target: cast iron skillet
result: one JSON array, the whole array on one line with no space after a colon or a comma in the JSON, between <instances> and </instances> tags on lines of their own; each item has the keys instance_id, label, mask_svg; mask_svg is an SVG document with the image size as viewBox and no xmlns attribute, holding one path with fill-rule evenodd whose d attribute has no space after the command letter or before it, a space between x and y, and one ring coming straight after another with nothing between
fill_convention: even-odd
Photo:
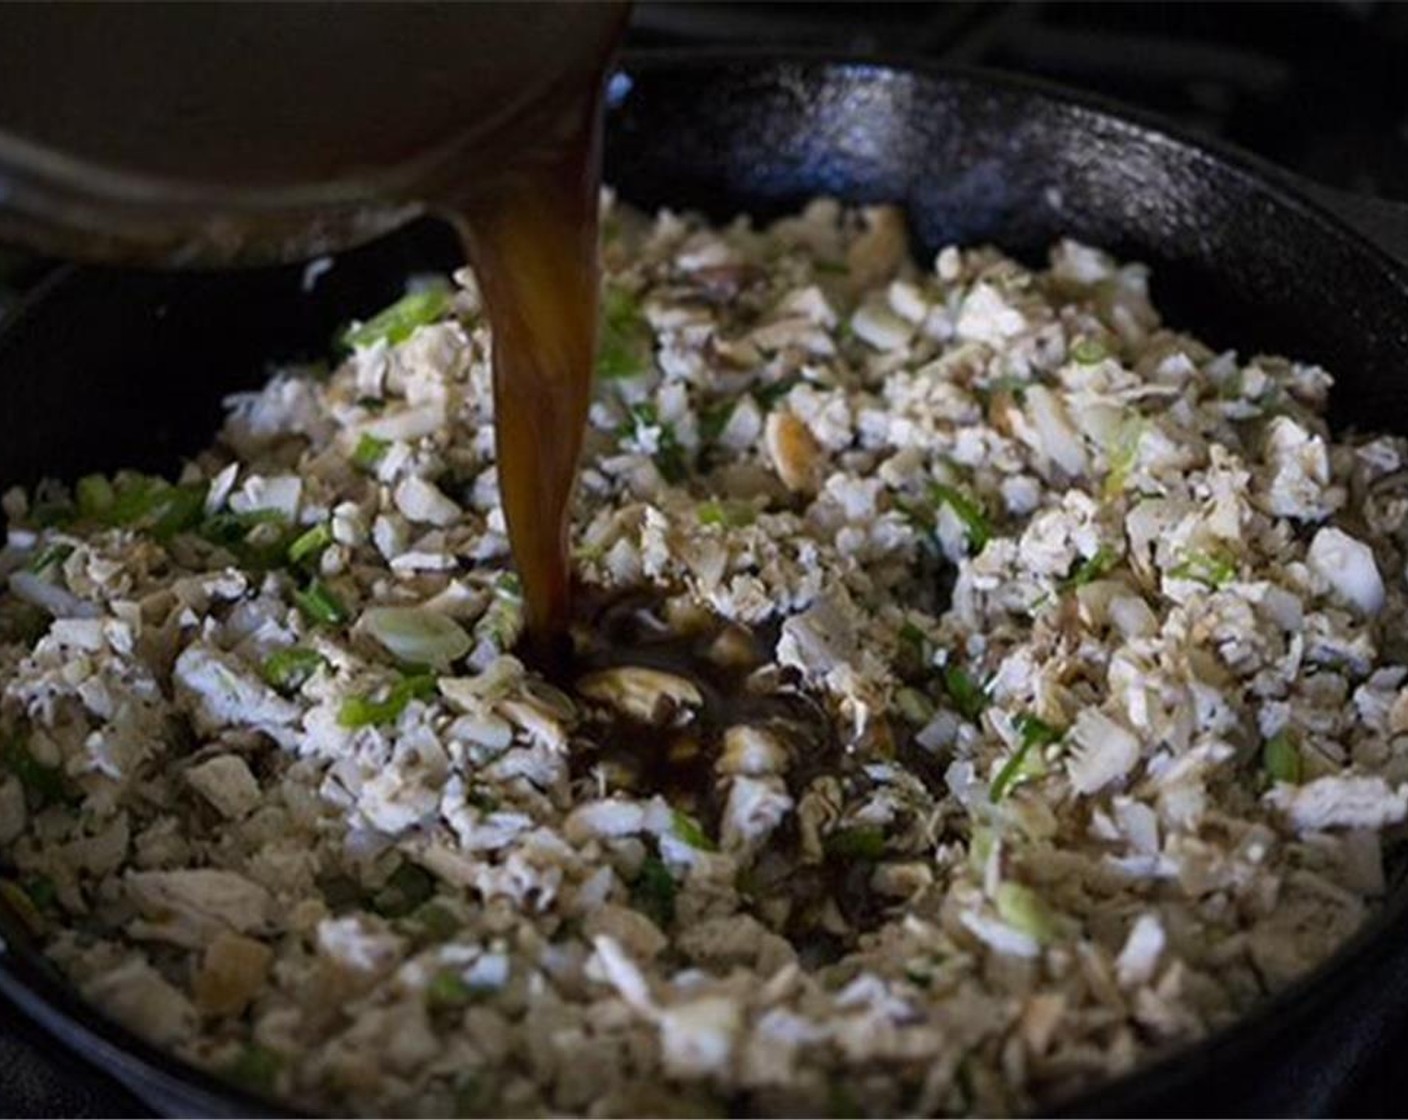
<instances>
[{"instance_id":1,"label":"cast iron skillet","mask_svg":"<svg viewBox=\"0 0 1408 1120\"><path fill-rule=\"evenodd\" d=\"M630 63L613 83L606 175L629 202L698 208L715 217L777 214L818 193L905 204L922 253L948 243L992 242L1033 261L1059 236L1070 235L1153 265L1155 299L1169 321L1247 354L1263 348L1321 362L1337 375L1333 418L1337 424L1408 429L1408 218L1314 198L1315 189L1239 152L1190 140L1148 120L1047 86L989 74L864 63L665 55ZM168 470L210 439L226 392L259 384L273 359L321 356L339 322L396 298L408 273L455 266L455 246L441 226L424 223L345 255L307 292L301 268L183 275L87 269L62 270L21 306L0 332L4 411L0 418L0 483L123 466ZM1382 1037L1408 993L1408 889L1398 875L1384 909L1327 967L1270 1000L1234 1027L1069 1104L1073 1113L1170 1114L1325 1111L1330 1089ZM37 957L10 920L0 961L0 991L65 1045L113 1074L159 1110L182 1114L236 1115L270 1111L270 1106L158 1053L81 1003Z\"/></svg>"}]
</instances>

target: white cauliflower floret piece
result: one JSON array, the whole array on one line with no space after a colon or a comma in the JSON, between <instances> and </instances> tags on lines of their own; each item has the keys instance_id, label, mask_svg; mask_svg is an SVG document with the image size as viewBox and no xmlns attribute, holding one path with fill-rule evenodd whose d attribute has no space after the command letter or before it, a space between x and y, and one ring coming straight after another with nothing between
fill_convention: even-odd
<instances>
[{"instance_id":1,"label":"white cauliflower floret piece","mask_svg":"<svg viewBox=\"0 0 1408 1120\"><path fill-rule=\"evenodd\" d=\"M1124 777L1132 770L1140 756L1140 742L1134 734L1108 716L1093 708L1087 708L1081 712L1070 732L1070 737L1075 746L1068 765L1072 787L1079 793L1091 794Z\"/></svg>"},{"instance_id":2,"label":"white cauliflower floret piece","mask_svg":"<svg viewBox=\"0 0 1408 1120\"><path fill-rule=\"evenodd\" d=\"M956 326L957 337L965 341L979 341L999 348L1009 339L1021 333L1027 326L1025 316L1007 303L996 287L986 283L976 284L963 300Z\"/></svg>"},{"instance_id":3,"label":"white cauliflower floret piece","mask_svg":"<svg viewBox=\"0 0 1408 1120\"><path fill-rule=\"evenodd\" d=\"M318 951L348 971L360 973L379 974L389 971L401 957L405 946L401 938L375 925L363 914L336 919L328 918L318 923L316 937Z\"/></svg>"},{"instance_id":4,"label":"white cauliflower floret piece","mask_svg":"<svg viewBox=\"0 0 1408 1120\"><path fill-rule=\"evenodd\" d=\"M411 475L403 479L395 490L394 499L398 510L411 522L432 524L441 527L453 525L461 516L461 508L433 484L415 475Z\"/></svg>"},{"instance_id":5,"label":"white cauliflower floret piece","mask_svg":"<svg viewBox=\"0 0 1408 1120\"><path fill-rule=\"evenodd\" d=\"M1083 477L1088 471L1088 460L1084 444L1079 433L1072 424L1066 409L1060 398L1045 386L1033 385L1026 390L1026 412L1036 437L1034 449L1043 453L1065 473L1073 477Z\"/></svg>"},{"instance_id":6,"label":"white cauliflower floret piece","mask_svg":"<svg viewBox=\"0 0 1408 1120\"><path fill-rule=\"evenodd\" d=\"M258 511L270 511L278 513L291 522L296 522L302 491L302 480L296 475L282 475L272 476L250 475L239 490L231 494L228 500L229 508L238 513L248 513Z\"/></svg>"},{"instance_id":7,"label":"white cauliflower floret piece","mask_svg":"<svg viewBox=\"0 0 1408 1120\"><path fill-rule=\"evenodd\" d=\"M1319 530L1312 541L1307 557L1310 568L1330 585L1336 595L1353 606L1362 614L1372 615L1383 607L1385 596L1384 585L1370 547L1337 528L1327 527Z\"/></svg>"},{"instance_id":8,"label":"white cauliflower floret piece","mask_svg":"<svg viewBox=\"0 0 1408 1120\"><path fill-rule=\"evenodd\" d=\"M1402 822L1408 812L1408 785L1393 790L1381 776L1325 776L1300 786L1280 783L1266 794L1266 800L1285 813L1298 831L1320 831L1330 828L1379 829Z\"/></svg>"},{"instance_id":9,"label":"white cauliflower floret piece","mask_svg":"<svg viewBox=\"0 0 1408 1120\"><path fill-rule=\"evenodd\" d=\"M285 747L295 745L300 735L293 725L302 712L298 706L280 696L237 659L206 645L196 644L186 648L176 660L173 675L178 697L183 698L191 712L196 729L203 734L214 734L227 727L245 727L262 731Z\"/></svg>"},{"instance_id":10,"label":"white cauliflower floret piece","mask_svg":"<svg viewBox=\"0 0 1408 1120\"><path fill-rule=\"evenodd\" d=\"M186 773L186 780L225 817L235 819L245 816L258 805L261 797L260 788L244 759L236 755L221 755L203 762Z\"/></svg>"},{"instance_id":11,"label":"white cauliflower floret piece","mask_svg":"<svg viewBox=\"0 0 1408 1120\"><path fill-rule=\"evenodd\" d=\"M1289 417L1275 417L1268 425L1265 452L1271 471L1266 490L1266 509L1275 515L1306 520L1316 520L1327 516L1338 503L1326 492L1330 481L1329 458L1324 440L1308 432Z\"/></svg>"},{"instance_id":12,"label":"white cauliflower floret piece","mask_svg":"<svg viewBox=\"0 0 1408 1120\"><path fill-rule=\"evenodd\" d=\"M782 779L738 777L732 782L723 816L721 831L721 845L724 851L732 852L754 848L763 842L779 825L794 805Z\"/></svg>"},{"instance_id":13,"label":"white cauliflower floret piece","mask_svg":"<svg viewBox=\"0 0 1408 1120\"><path fill-rule=\"evenodd\" d=\"M169 1045L193 1036L197 1028L197 1015L190 1001L177 989L169 983L144 959L133 957L118 967L85 984L83 990L85 997L106 1014L156 1045Z\"/></svg>"},{"instance_id":14,"label":"white cauliflower floret piece","mask_svg":"<svg viewBox=\"0 0 1408 1120\"><path fill-rule=\"evenodd\" d=\"M730 1064L736 1041L743 1024L742 1010L735 1000L722 996L708 996L664 1009L658 1014L663 1063L668 1076L683 1078L698 1078L725 1072Z\"/></svg>"},{"instance_id":15,"label":"white cauliflower floret piece","mask_svg":"<svg viewBox=\"0 0 1408 1120\"><path fill-rule=\"evenodd\" d=\"M1127 987L1136 987L1147 983L1152 979L1166 941L1164 930L1157 916L1151 913L1144 913L1139 916L1132 926L1116 962L1116 970L1120 983Z\"/></svg>"}]
</instances>

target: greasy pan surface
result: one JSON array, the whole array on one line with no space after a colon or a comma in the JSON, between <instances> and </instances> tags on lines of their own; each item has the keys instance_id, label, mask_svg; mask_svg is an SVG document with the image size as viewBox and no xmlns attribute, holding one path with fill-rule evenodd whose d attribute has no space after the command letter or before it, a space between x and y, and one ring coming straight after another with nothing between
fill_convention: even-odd
<instances>
[{"instance_id":1,"label":"greasy pan surface","mask_svg":"<svg viewBox=\"0 0 1408 1120\"><path fill-rule=\"evenodd\" d=\"M632 204L701 209L715 217L777 214L818 193L905 204L921 253L951 242L991 242L1029 259L1066 234L1153 265L1155 300L1171 322L1246 353L1264 348L1323 363L1337 375L1333 419L1343 425L1408 431L1408 272L1300 194L1293 179L1244 156L1200 147L1089 102L1034 85L990 76L818 62L718 61L694 56L640 61L614 82L606 176ZM456 265L454 243L442 228L426 223L348 254L307 293L299 268L182 276L103 270L68 270L44 284L1 330L0 484L128 466L168 470L209 440L223 394L259 382L273 359L322 356L338 323L399 296L406 274ZM1408 888L1400 884L1377 917L1329 966L1269 1001L1240 1025L1067 1106L1079 1113L1162 1114L1324 1111L1330 1088L1368 1052L1408 996ZM0 913L8 950L0 956L0 990L64 1042L126 1081L157 1108L187 1114L250 1115L258 1102L151 1050L71 996Z\"/></svg>"}]
</instances>

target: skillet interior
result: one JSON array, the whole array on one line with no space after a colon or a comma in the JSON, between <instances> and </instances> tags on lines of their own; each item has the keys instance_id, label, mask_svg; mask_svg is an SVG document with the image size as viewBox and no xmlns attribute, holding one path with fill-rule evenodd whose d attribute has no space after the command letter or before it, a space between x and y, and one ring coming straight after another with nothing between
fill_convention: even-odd
<instances>
[{"instance_id":1,"label":"skillet interior","mask_svg":"<svg viewBox=\"0 0 1408 1120\"><path fill-rule=\"evenodd\" d=\"M921 253L950 242L992 242L1031 261L1059 236L1072 235L1153 265L1155 301L1172 322L1244 352L1267 348L1323 362L1337 374L1336 423L1408 429L1400 371L1408 366L1408 279L1399 267L1295 194L1290 179L1246 157L1212 153L1038 85L984 76L808 62L717 61L695 57L642 62L617 81L607 147L608 180L633 204L699 208L714 217L777 214L818 193L906 204ZM409 272L449 269L458 259L445 229L425 223L345 256L307 293L300 268L179 276L99 269L66 270L38 291L0 332L6 408L0 419L0 480L9 483L127 465L166 470L210 439L224 393L260 382L271 358L321 358L339 321L394 299ZM1384 912L1326 969L1267 1003L1238 1027L1075 1103L1072 1112L1170 1114L1312 1109L1408 993L1408 890L1396 890ZM163 1057L56 991L21 945L0 958L0 988L23 1001L110 1069L136 1081L154 1104L176 1112L249 1114L254 1102Z\"/></svg>"}]
</instances>

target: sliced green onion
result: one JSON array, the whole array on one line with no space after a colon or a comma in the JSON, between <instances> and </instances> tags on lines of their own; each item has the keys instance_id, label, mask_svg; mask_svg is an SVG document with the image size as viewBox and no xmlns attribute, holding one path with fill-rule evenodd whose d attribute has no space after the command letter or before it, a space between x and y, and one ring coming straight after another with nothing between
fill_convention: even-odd
<instances>
[{"instance_id":1,"label":"sliced green onion","mask_svg":"<svg viewBox=\"0 0 1408 1120\"><path fill-rule=\"evenodd\" d=\"M343 702L338 715L338 723L345 728L353 729L394 723L414 699L426 700L432 697L436 690L436 680L432 674L419 674L404 677L393 685L382 699L378 700L366 696L350 697Z\"/></svg>"},{"instance_id":2,"label":"sliced green onion","mask_svg":"<svg viewBox=\"0 0 1408 1120\"><path fill-rule=\"evenodd\" d=\"M698 508L698 517L701 524L740 528L749 526L756 521L757 510L751 503L740 500L723 500L711 499L700 504Z\"/></svg>"},{"instance_id":3,"label":"sliced green onion","mask_svg":"<svg viewBox=\"0 0 1408 1120\"><path fill-rule=\"evenodd\" d=\"M1186 553L1182 562L1169 570L1168 575L1173 578L1197 581L1215 590L1236 579L1238 569L1235 560L1225 553L1211 553L1198 550L1191 550Z\"/></svg>"},{"instance_id":4,"label":"sliced green onion","mask_svg":"<svg viewBox=\"0 0 1408 1120\"><path fill-rule=\"evenodd\" d=\"M296 565L317 557L334 542L330 526L326 523L320 523L307 530L293 540L286 551L289 562Z\"/></svg>"},{"instance_id":5,"label":"sliced green onion","mask_svg":"<svg viewBox=\"0 0 1408 1120\"><path fill-rule=\"evenodd\" d=\"M209 488L208 483L202 482L169 487L159 493L154 504L155 521L152 528L153 534L158 540L165 541L180 533L195 529L202 521Z\"/></svg>"},{"instance_id":6,"label":"sliced green onion","mask_svg":"<svg viewBox=\"0 0 1408 1120\"><path fill-rule=\"evenodd\" d=\"M701 440L707 443L715 443L727 427L736 407L737 402L733 400L726 400L708 405L701 410L698 423L698 429Z\"/></svg>"},{"instance_id":7,"label":"sliced green onion","mask_svg":"<svg viewBox=\"0 0 1408 1120\"><path fill-rule=\"evenodd\" d=\"M906 621L898 630L898 638L901 648L909 654L920 669L927 668L932 662L935 649L934 643L924 631L912 622Z\"/></svg>"},{"instance_id":8,"label":"sliced green onion","mask_svg":"<svg viewBox=\"0 0 1408 1120\"><path fill-rule=\"evenodd\" d=\"M1273 782L1300 784L1303 779L1303 760L1299 747L1293 734L1284 729L1266 741L1262 753L1263 768Z\"/></svg>"},{"instance_id":9,"label":"sliced green onion","mask_svg":"<svg viewBox=\"0 0 1408 1120\"><path fill-rule=\"evenodd\" d=\"M420 607L375 607L365 611L362 616L362 626L395 657L405 663L430 666L442 669L467 654L472 647L472 640L458 622L443 613Z\"/></svg>"},{"instance_id":10,"label":"sliced green onion","mask_svg":"<svg viewBox=\"0 0 1408 1120\"><path fill-rule=\"evenodd\" d=\"M79 479L75 485L75 494L80 516L89 520L104 520L116 500L116 493L111 482L102 474L90 474Z\"/></svg>"},{"instance_id":11,"label":"sliced green onion","mask_svg":"<svg viewBox=\"0 0 1408 1120\"><path fill-rule=\"evenodd\" d=\"M391 445L391 441L378 438L364 432L360 437L352 453L351 458L352 463L359 468L373 473Z\"/></svg>"},{"instance_id":12,"label":"sliced green onion","mask_svg":"<svg viewBox=\"0 0 1408 1120\"><path fill-rule=\"evenodd\" d=\"M1101 578L1111 570L1118 561L1119 555L1111 547L1101 544L1095 554L1081 561L1070 575L1059 584L1063 591L1081 587Z\"/></svg>"},{"instance_id":13,"label":"sliced green onion","mask_svg":"<svg viewBox=\"0 0 1408 1120\"><path fill-rule=\"evenodd\" d=\"M1108 355L1106 348L1097 340L1089 338L1081 338L1073 346L1071 350L1071 356L1077 363L1085 365L1092 365L1103 361Z\"/></svg>"},{"instance_id":14,"label":"sliced green onion","mask_svg":"<svg viewBox=\"0 0 1408 1120\"><path fill-rule=\"evenodd\" d=\"M998 885L994 900L999 915L1004 922L1026 934L1040 944L1048 944L1058 939L1061 933L1061 922L1046 904L1042 898L1029 888L1016 882L1004 881Z\"/></svg>"},{"instance_id":15,"label":"sliced green onion","mask_svg":"<svg viewBox=\"0 0 1408 1120\"><path fill-rule=\"evenodd\" d=\"M1137 413L1126 417L1120 426L1112 445L1108 451L1109 470L1102 485L1102 495L1107 501L1122 493L1128 482L1129 476L1138 462L1140 446L1145 428L1145 421Z\"/></svg>"},{"instance_id":16,"label":"sliced green onion","mask_svg":"<svg viewBox=\"0 0 1408 1120\"><path fill-rule=\"evenodd\" d=\"M971 722L977 722L988 702L984 689L961 667L953 662L943 667L942 678L945 690L957 711Z\"/></svg>"},{"instance_id":17,"label":"sliced green onion","mask_svg":"<svg viewBox=\"0 0 1408 1120\"><path fill-rule=\"evenodd\" d=\"M924 693L914 688L906 687L898 690L895 696L895 706L902 716L911 723L917 726L921 726L929 722L934 713L934 705Z\"/></svg>"},{"instance_id":18,"label":"sliced green onion","mask_svg":"<svg viewBox=\"0 0 1408 1120\"><path fill-rule=\"evenodd\" d=\"M225 511L208 516L195 530L200 537L232 553L243 566L261 571L280 568L287 560L287 517L281 510L260 509L241 512Z\"/></svg>"},{"instance_id":19,"label":"sliced green onion","mask_svg":"<svg viewBox=\"0 0 1408 1120\"><path fill-rule=\"evenodd\" d=\"M643 862L639 873L631 886L631 901L635 908L648 917L662 930L667 930L674 921L677 885L667 866L657 856L648 856Z\"/></svg>"},{"instance_id":20,"label":"sliced green onion","mask_svg":"<svg viewBox=\"0 0 1408 1120\"><path fill-rule=\"evenodd\" d=\"M42 574L51 568L60 564L74 552L74 546L64 543L52 543L44 548L31 560L27 566L28 571L35 574Z\"/></svg>"},{"instance_id":21,"label":"sliced green onion","mask_svg":"<svg viewBox=\"0 0 1408 1120\"><path fill-rule=\"evenodd\" d=\"M649 372L653 363L654 334L642 312L637 298L625 290L608 285L602 296L601 335L596 364L597 375L602 379L615 380L630 378Z\"/></svg>"},{"instance_id":22,"label":"sliced green onion","mask_svg":"<svg viewBox=\"0 0 1408 1120\"><path fill-rule=\"evenodd\" d=\"M992 534L991 525L984 511L976 501L954 488L940 483L932 483L928 491L936 505L947 505L959 519L965 528L968 545L974 555L981 553Z\"/></svg>"},{"instance_id":23,"label":"sliced green onion","mask_svg":"<svg viewBox=\"0 0 1408 1120\"><path fill-rule=\"evenodd\" d=\"M679 442L671 425L660 420L655 406L648 402L631 406L632 421L628 428L631 433L650 427L658 428L659 432L653 459L662 477L669 484L679 484L687 479L689 472L688 458L684 448Z\"/></svg>"},{"instance_id":24,"label":"sliced green onion","mask_svg":"<svg viewBox=\"0 0 1408 1120\"><path fill-rule=\"evenodd\" d=\"M451 294L447 287L440 285L425 288L409 293L365 322L355 325L343 333L340 340L345 349L365 348L381 341L394 345L407 339L419 327L433 323L445 316L451 307Z\"/></svg>"},{"instance_id":25,"label":"sliced green onion","mask_svg":"<svg viewBox=\"0 0 1408 1120\"><path fill-rule=\"evenodd\" d=\"M995 803L1002 799L1023 774L1026 761L1033 748L1057 743L1064 737L1063 731L1028 713L1022 713L1014 718L1013 723L1020 736L1019 747L1002 766L990 786L990 799Z\"/></svg>"},{"instance_id":26,"label":"sliced green onion","mask_svg":"<svg viewBox=\"0 0 1408 1120\"><path fill-rule=\"evenodd\" d=\"M840 829L829 833L823 840L823 847L827 854L835 857L873 862L878 860L885 854L886 838L883 829L877 826L864 825Z\"/></svg>"},{"instance_id":27,"label":"sliced green onion","mask_svg":"<svg viewBox=\"0 0 1408 1120\"><path fill-rule=\"evenodd\" d=\"M276 1051L251 1043L246 1045L235 1059L224 1068L223 1075L229 1081L239 1086L260 1094L269 1095L273 1093L283 1061Z\"/></svg>"},{"instance_id":28,"label":"sliced green onion","mask_svg":"<svg viewBox=\"0 0 1408 1120\"><path fill-rule=\"evenodd\" d=\"M680 810L672 810L672 823L675 834L681 841L693 848L705 851L717 851L717 845L708 836L699 822L688 814Z\"/></svg>"},{"instance_id":29,"label":"sliced green onion","mask_svg":"<svg viewBox=\"0 0 1408 1120\"><path fill-rule=\"evenodd\" d=\"M164 492L170 488L170 483L158 477L143 475L133 472L119 472L115 484L115 498L107 510L105 520L108 524L121 527L133 525L148 517L155 511Z\"/></svg>"},{"instance_id":30,"label":"sliced green onion","mask_svg":"<svg viewBox=\"0 0 1408 1120\"><path fill-rule=\"evenodd\" d=\"M302 612L311 622L327 625L342 625L349 621L350 614L340 598L326 585L319 579L313 578L305 589L294 591L293 597L296 604Z\"/></svg>"},{"instance_id":31,"label":"sliced green onion","mask_svg":"<svg viewBox=\"0 0 1408 1120\"><path fill-rule=\"evenodd\" d=\"M326 658L316 651L303 647L294 646L276 651L266 658L262 666L263 677L271 686L283 693L291 693L297 690L319 670L327 664Z\"/></svg>"}]
</instances>

